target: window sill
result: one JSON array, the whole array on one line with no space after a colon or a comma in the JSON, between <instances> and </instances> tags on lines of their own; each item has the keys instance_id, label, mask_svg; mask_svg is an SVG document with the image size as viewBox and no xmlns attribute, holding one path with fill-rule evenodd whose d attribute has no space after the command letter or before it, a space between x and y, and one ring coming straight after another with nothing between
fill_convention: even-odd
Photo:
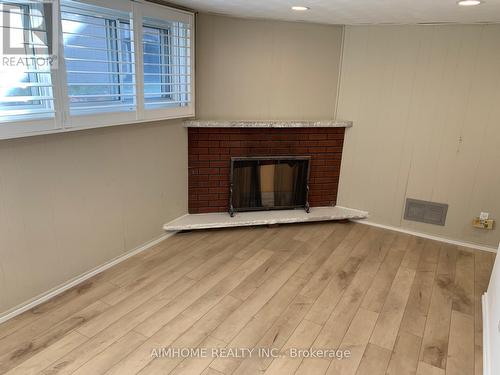
<instances>
[{"instance_id":1,"label":"window sill","mask_svg":"<svg viewBox=\"0 0 500 375\"><path fill-rule=\"evenodd\" d=\"M18 123L15 129L10 130L5 129L4 132L0 132L0 141L4 140L37 136L44 135L65 133L93 129L106 128L114 126L128 125L162 121L191 118L194 117L194 112L186 113L185 114L146 118L140 119L134 119L125 121L115 122L111 121L105 124L93 122L87 116L81 116L82 120L85 117L85 123L91 122L90 125L82 123L78 125L68 126L60 128L47 129L46 127L43 129L36 129L36 127L30 126L29 127L33 131L21 132L19 131L20 126L24 127L28 127L25 123ZM3 124L6 125L13 125L11 124ZM1 123L0 127L3 126Z\"/></svg>"}]
</instances>

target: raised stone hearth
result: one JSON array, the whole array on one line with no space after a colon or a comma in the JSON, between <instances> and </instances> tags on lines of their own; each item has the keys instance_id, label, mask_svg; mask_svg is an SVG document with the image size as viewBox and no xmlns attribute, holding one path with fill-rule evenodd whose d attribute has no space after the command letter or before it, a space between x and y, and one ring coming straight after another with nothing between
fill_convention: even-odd
<instances>
[{"instance_id":1,"label":"raised stone hearth","mask_svg":"<svg viewBox=\"0 0 500 375\"><path fill-rule=\"evenodd\" d=\"M336 206L337 194L345 129L352 126L352 122L346 121L211 121L191 120L184 123L188 129L189 155L189 213L164 225L165 231L172 231L277 224L338 220L365 219L369 213L359 210ZM238 160L247 157L281 157L283 156L306 157L310 162L308 185L309 189L308 201L311 207L309 214L303 209L290 209L237 212L233 218L228 214L229 202L231 158Z\"/></svg>"},{"instance_id":2,"label":"raised stone hearth","mask_svg":"<svg viewBox=\"0 0 500 375\"><path fill-rule=\"evenodd\" d=\"M232 217L225 213L192 214L188 214L174 220L164 225L164 230L171 231L191 230L232 227L280 224L285 224L305 222L331 221L335 220L356 219L363 219L369 216L367 212L337 206L335 207L320 207L312 208L309 214L300 209L290 210L260 211L254 212L241 212Z\"/></svg>"}]
</instances>

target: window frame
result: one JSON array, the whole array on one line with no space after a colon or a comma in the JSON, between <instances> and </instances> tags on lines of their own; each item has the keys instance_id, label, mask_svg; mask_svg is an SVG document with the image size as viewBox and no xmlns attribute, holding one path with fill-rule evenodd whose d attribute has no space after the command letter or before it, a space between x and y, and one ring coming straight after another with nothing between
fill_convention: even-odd
<instances>
[{"instance_id":1,"label":"window frame","mask_svg":"<svg viewBox=\"0 0 500 375\"><path fill-rule=\"evenodd\" d=\"M67 73L67 69L65 59L64 43L62 23L62 17L59 17L59 29L60 43L61 47L59 51L59 65L58 70L64 71L61 75L64 80L64 84L65 94L63 99L64 105L64 118L63 127L65 130L72 129L85 129L110 126L141 122L137 115L137 100L135 104L136 111L118 111L102 112L94 114L90 113L71 113L72 109L68 92ZM129 14L130 23L132 23L133 15L132 2L128 1L117 2L113 0L107 0L103 1L97 0L70 0L79 3L106 8ZM106 25L106 33L109 31ZM136 44L134 39L132 45ZM134 63L134 70L137 70ZM59 13L61 16L61 9ZM136 48L132 46L132 49Z\"/></svg>"},{"instance_id":2,"label":"window frame","mask_svg":"<svg viewBox=\"0 0 500 375\"><path fill-rule=\"evenodd\" d=\"M194 117L195 113L195 71L194 67L195 61L195 29L194 14L190 12L175 9L151 3L146 3L142 0L139 2L133 2L134 25L139 25L133 29L136 34L136 66L141 68L136 70L136 76L138 81L137 90L137 97L139 116L146 121L177 118ZM146 18L153 18L169 21L175 21L190 24L190 91L191 95L189 105L181 107L150 109L145 109L144 90L144 76L143 61L144 61L142 44L143 36L143 19Z\"/></svg>"},{"instance_id":3,"label":"window frame","mask_svg":"<svg viewBox=\"0 0 500 375\"><path fill-rule=\"evenodd\" d=\"M159 68L160 72L158 74L162 77L168 77L171 71L169 65L169 61L165 62L165 55L169 55L169 53L163 53L163 49L167 48L171 49L171 41L172 37L171 35L172 31L171 28L166 29L153 25L144 26L144 21L142 27L158 31L159 43ZM165 80L164 82L155 83L151 83L152 85L163 86L172 86L172 83ZM163 95L160 93L156 98L161 101L162 99L166 99L171 100L173 96L169 95L169 98L162 98ZM143 74L145 70L145 65L151 63L143 63ZM144 78L144 85L149 84ZM162 43L165 39L169 41L166 43ZM162 82L165 78L161 78ZM144 94L146 94L146 90L144 90Z\"/></svg>"},{"instance_id":4,"label":"window frame","mask_svg":"<svg viewBox=\"0 0 500 375\"><path fill-rule=\"evenodd\" d=\"M97 114L71 114L68 92L66 65L64 55L64 44L60 1L56 2L58 7L58 44L57 48L58 58L58 67L50 72L53 96L54 116L49 118L31 119L16 119L0 122L0 140L37 135L65 132L86 129L189 117L195 117L195 71L194 67L195 57L195 29L194 13L140 0L72 0L80 3L124 11L130 14L131 33L133 40L131 44L135 85L135 111L111 112L104 112ZM190 100L188 105L168 108L150 109L145 109L144 90L144 74L142 42L143 26L143 17L162 19L166 21L177 21L187 23L190 28L190 71Z\"/></svg>"},{"instance_id":5,"label":"window frame","mask_svg":"<svg viewBox=\"0 0 500 375\"><path fill-rule=\"evenodd\" d=\"M28 113L25 118L20 118L16 116L23 116L13 114L5 116L7 120L0 123L0 140L5 139L14 138L56 131L58 130L60 124L62 123L60 114L57 109L57 103L55 84L57 80L57 74L53 70L47 71L43 71L26 73L36 75L38 81L40 75L44 74L50 75L51 86L46 86L52 88L52 108L48 113L52 112L52 115L35 118L35 112L31 119ZM31 25L31 20L24 12L20 12L23 18L23 32L25 38L25 42L31 41L32 35L28 30L32 30ZM20 110L31 110L42 109L43 106L40 103L40 108L33 108L33 106L27 105L17 108ZM11 5L18 5L20 8L29 6L26 4L16 4L13 0ZM0 106L0 110L8 108L6 106ZM29 25L24 25L27 17ZM34 84L35 82L28 81L27 84ZM31 48L26 44L25 49Z\"/></svg>"},{"instance_id":6,"label":"window frame","mask_svg":"<svg viewBox=\"0 0 500 375\"><path fill-rule=\"evenodd\" d=\"M44 86L42 84L48 82L43 82L42 77L48 73L44 71L32 71L25 73L28 80L25 84L30 85L23 88L21 86L13 86L14 89L18 88L24 90L29 89L30 93L29 95L21 95L19 96L40 97L50 96L45 93L41 94L44 91L51 91L46 88L53 86L52 84ZM33 45L33 36L31 32L33 29L32 24L32 20L29 15L29 4L10 4L19 8L19 17L20 15L22 25L20 26L23 34L24 40L26 43L24 47L26 56L29 56L29 49L34 50ZM26 111L44 109L50 108L53 112L53 106L41 104L44 102L50 102L50 100L37 100L39 104L26 104L23 106L16 106L0 105L0 110L7 110L13 108L20 111ZM13 114L12 117L21 116ZM13 96L10 98L14 98L17 96Z\"/></svg>"}]
</instances>

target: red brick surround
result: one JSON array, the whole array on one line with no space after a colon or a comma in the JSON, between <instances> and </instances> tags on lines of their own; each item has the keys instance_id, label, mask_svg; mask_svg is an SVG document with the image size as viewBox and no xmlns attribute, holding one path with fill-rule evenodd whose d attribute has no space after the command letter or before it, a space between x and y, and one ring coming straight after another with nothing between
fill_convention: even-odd
<instances>
[{"instance_id":1,"label":"red brick surround","mask_svg":"<svg viewBox=\"0 0 500 375\"><path fill-rule=\"evenodd\" d=\"M307 128L188 128L189 180L189 213L223 212L228 210L230 167L230 158L234 156L251 156L308 155L312 156L309 186L310 186L309 201L311 206L328 206L336 203L345 128L341 127L332 127L318 128L311 127Z\"/></svg>"}]
</instances>

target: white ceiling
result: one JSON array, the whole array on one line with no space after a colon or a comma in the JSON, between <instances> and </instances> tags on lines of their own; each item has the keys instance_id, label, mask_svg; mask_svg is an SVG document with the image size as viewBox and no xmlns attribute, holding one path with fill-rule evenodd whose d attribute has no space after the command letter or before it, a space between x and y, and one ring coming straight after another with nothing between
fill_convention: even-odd
<instances>
[{"instance_id":1,"label":"white ceiling","mask_svg":"<svg viewBox=\"0 0 500 375\"><path fill-rule=\"evenodd\" d=\"M486 0L483 4L473 7L459 7L456 0L170 0L170 2L197 10L241 17L274 19L312 22L330 24L382 24L386 23L395 24L439 23L451 23L500 22L500 0ZM301 5L310 7L309 11L302 12L293 11L289 8L293 5Z\"/></svg>"}]
</instances>

